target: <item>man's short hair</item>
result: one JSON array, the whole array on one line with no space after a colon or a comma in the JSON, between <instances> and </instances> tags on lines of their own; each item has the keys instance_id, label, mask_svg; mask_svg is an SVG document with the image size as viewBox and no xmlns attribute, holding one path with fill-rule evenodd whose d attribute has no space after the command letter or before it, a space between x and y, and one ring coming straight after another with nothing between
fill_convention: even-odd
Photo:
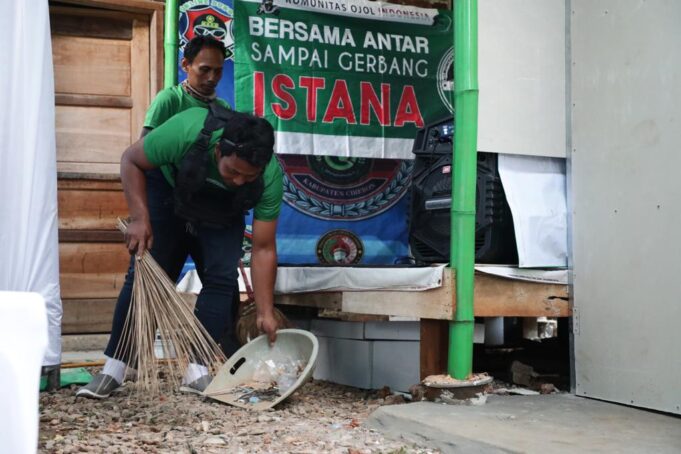
<instances>
[{"instance_id":1,"label":"man's short hair","mask_svg":"<svg viewBox=\"0 0 681 454\"><path fill-rule=\"evenodd\" d=\"M223 130L222 138L219 144L221 156L228 156L235 153L237 157L244 160L255 167L264 168L272 157L274 144L274 131L272 125L265 119L246 113L232 111L233 115L229 120Z\"/></svg>"},{"instance_id":2,"label":"man's short hair","mask_svg":"<svg viewBox=\"0 0 681 454\"><path fill-rule=\"evenodd\" d=\"M187 43L184 48L183 55L189 63L192 63L200 51L205 48L211 48L219 50L223 56L225 56L226 50L223 42L210 37L202 36L196 36Z\"/></svg>"}]
</instances>

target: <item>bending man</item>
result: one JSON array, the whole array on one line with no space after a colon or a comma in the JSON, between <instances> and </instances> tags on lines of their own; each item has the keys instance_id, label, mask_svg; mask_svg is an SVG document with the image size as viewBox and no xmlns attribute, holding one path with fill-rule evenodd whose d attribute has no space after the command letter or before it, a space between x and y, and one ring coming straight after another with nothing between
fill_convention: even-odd
<instances>
[{"instance_id":1,"label":"bending man","mask_svg":"<svg viewBox=\"0 0 681 454\"><path fill-rule=\"evenodd\" d=\"M203 287L197 299L195 314L216 342L227 324L231 324L233 293L238 292L237 269L243 239L245 210L254 209L251 267L257 307L257 326L275 342L277 323L273 313L273 292L277 265L275 231L283 194L281 169L273 154L274 136L272 127L266 120L247 114L227 111L214 105L210 108L191 108L174 116L128 148L121 159L121 178L132 220L128 227L125 241L130 252L139 256L148 250L173 281L177 279L188 253L192 255L201 275ZM110 341L105 352L108 359L101 373L77 392L77 396L105 398L123 383L126 367L125 358L116 357L116 351L130 303L135 260L132 256L129 271L117 302ZM183 380L183 391L202 392L210 382L207 369L200 365L191 365ZM219 118L223 127L213 130L208 124Z\"/></svg>"}]
</instances>

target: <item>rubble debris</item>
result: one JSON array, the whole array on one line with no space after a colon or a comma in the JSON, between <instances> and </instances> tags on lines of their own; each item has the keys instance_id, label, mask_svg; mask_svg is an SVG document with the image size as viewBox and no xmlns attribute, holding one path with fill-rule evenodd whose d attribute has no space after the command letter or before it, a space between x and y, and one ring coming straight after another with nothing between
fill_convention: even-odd
<instances>
[{"instance_id":1,"label":"rubble debris","mask_svg":"<svg viewBox=\"0 0 681 454\"><path fill-rule=\"evenodd\" d=\"M540 374L535 371L534 368L519 361L515 360L510 367L512 383L524 386L544 394L548 394L557 391L555 383L560 381L560 376L556 374Z\"/></svg>"},{"instance_id":2,"label":"rubble debris","mask_svg":"<svg viewBox=\"0 0 681 454\"><path fill-rule=\"evenodd\" d=\"M557 392L557 390L554 384L552 383L542 383L540 386L539 392L542 394L551 394Z\"/></svg>"},{"instance_id":3,"label":"rubble debris","mask_svg":"<svg viewBox=\"0 0 681 454\"><path fill-rule=\"evenodd\" d=\"M525 388L499 388L493 391L494 394L503 395L519 395L524 396L539 395L539 392Z\"/></svg>"},{"instance_id":4,"label":"rubble debris","mask_svg":"<svg viewBox=\"0 0 681 454\"><path fill-rule=\"evenodd\" d=\"M480 406L485 405L487 401L487 394L483 393L477 393L475 396L463 399L456 396L455 394L448 390L445 390L433 401L438 402L442 402L451 405L457 405Z\"/></svg>"},{"instance_id":5,"label":"rubble debris","mask_svg":"<svg viewBox=\"0 0 681 454\"><path fill-rule=\"evenodd\" d=\"M426 400L426 386L419 384L415 384L410 387L409 390L410 395L413 402L417 402L421 401Z\"/></svg>"},{"instance_id":6,"label":"rubble debris","mask_svg":"<svg viewBox=\"0 0 681 454\"><path fill-rule=\"evenodd\" d=\"M381 405L384 399L376 399L361 390L314 380L306 384L277 408L258 413L236 407L223 405L215 401L177 392L164 395L164 399L141 399L130 385L108 399L99 401L75 398L75 387L40 395L40 429L38 453L94 452L117 453L247 453L297 452L344 454L352 452L361 454L396 452L403 453L432 454L440 451L399 441L388 440L379 433L365 428L363 424L369 414Z\"/></svg>"},{"instance_id":7,"label":"rubble debris","mask_svg":"<svg viewBox=\"0 0 681 454\"><path fill-rule=\"evenodd\" d=\"M422 382L425 385L429 387L444 387L442 388L459 387L474 386L491 382L492 378L486 373L476 373L478 374L473 374L466 380L458 380L448 375L432 375L425 378Z\"/></svg>"}]
</instances>

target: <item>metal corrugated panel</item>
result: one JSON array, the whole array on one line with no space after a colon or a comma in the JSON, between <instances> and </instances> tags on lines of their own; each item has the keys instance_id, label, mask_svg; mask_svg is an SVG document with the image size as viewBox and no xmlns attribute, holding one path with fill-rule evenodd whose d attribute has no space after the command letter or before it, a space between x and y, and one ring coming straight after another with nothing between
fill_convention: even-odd
<instances>
[{"instance_id":1,"label":"metal corrugated panel","mask_svg":"<svg viewBox=\"0 0 681 454\"><path fill-rule=\"evenodd\" d=\"M681 3L669 0L612 0L606 1L572 0L569 32L571 45L572 143L570 154L575 317L574 336L576 392L580 395L681 414L681 200L681 29Z\"/></svg>"}]
</instances>

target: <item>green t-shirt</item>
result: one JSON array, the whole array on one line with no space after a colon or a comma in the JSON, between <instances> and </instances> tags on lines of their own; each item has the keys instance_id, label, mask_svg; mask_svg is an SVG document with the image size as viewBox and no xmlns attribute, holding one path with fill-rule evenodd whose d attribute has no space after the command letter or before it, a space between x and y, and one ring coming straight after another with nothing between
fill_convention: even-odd
<instances>
[{"instance_id":1,"label":"green t-shirt","mask_svg":"<svg viewBox=\"0 0 681 454\"><path fill-rule=\"evenodd\" d=\"M143 126L152 129L156 128L163 123L176 114L190 108L197 107L207 108L208 104L193 97L185 92L185 90L179 85L175 85L159 92L149 107L146 113ZM216 98L217 102L224 107L231 108L227 102L220 98Z\"/></svg>"},{"instance_id":2,"label":"green t-shirt","mask_svg":"<svg viewBox=\"0 0 681 454\"><path fill-rule=\"evenodd\" d=\"M190 108L172 117L150 132L144 139L143 143L145 156L151 164L160 167L167 181L174 187L174 173L171 165L178 166L195 141L202 128L208 112L206 108ZM254 209L254 218L263 221L271 221L277 219L280 211L283 194L283 174L277 159L274 154L263 172L264 192ZM221 136L222 128L213 132L208 151L211 155L209 172L207 182L227 191L234 190L224 185L218 170L217 163L214 157L214 148Z\"/></svg>"}]
</instances>

